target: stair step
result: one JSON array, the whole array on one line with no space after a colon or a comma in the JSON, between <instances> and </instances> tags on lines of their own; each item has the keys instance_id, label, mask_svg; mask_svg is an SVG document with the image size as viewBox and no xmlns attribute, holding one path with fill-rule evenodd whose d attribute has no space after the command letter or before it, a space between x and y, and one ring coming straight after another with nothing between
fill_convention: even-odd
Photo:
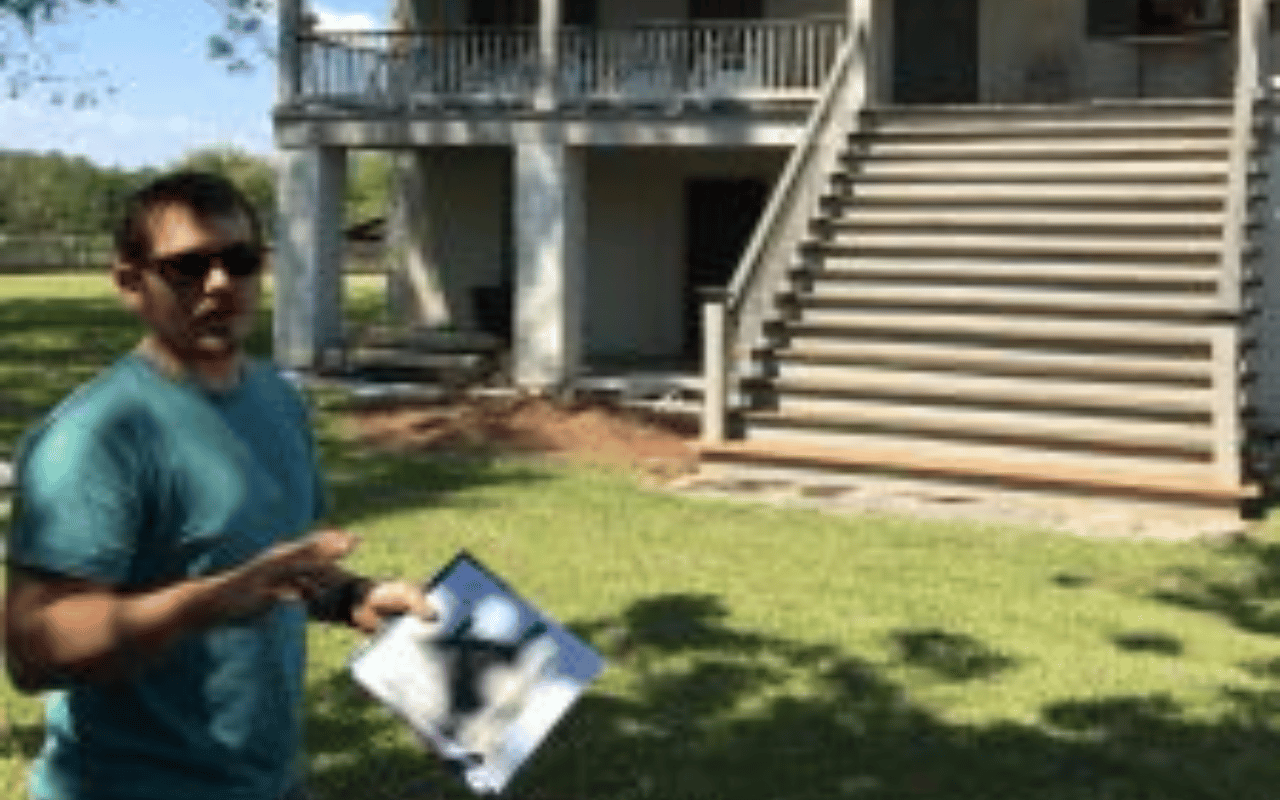
<instances>
[{"instance_id":1,"label":"stair step","mask_svg":"<svg viewBox=\"0 0 1280 800\"><path fill-rule=\"evenodd\" d=\"M1078 230L1108 234L1114 231L1140 231L1181 235L1221 235L1223 216L1221 209L1210 211L1173 211L1053 209L1037 208L1024 203L1016 206L980 207L959 206L950 208L890 207L860 204L847 207L843 213L824 223L837 230L864 230L927 228L934 231L1005 230L1028 229L1045 233Z\"/></svg>"},{"instance_id":2,"label":"stair step","mask_svg":"<svg viewBox=\"0 0 1280 800\"><path fill-rule=\"evenodd\" d=\"M1185 186L1178 184L1071 182L1064 181L1059 183L975 181L950 182L942 175L914 182L877 181L866 175L851 176L840 174L832 178L843 190L843 196L861 202L946 204L953 206L957 203L1067 205L1094 208L1104 205L1146 209L1154 206L1195 209L1202 207L1221 211L1223 203L1223 186L1219 183L1199 183Z\"/></svg>"},{"instance_id":3,"label":"stair step","mask_svg":"<svg viewBox=\"0 0 1280 800\"><path fill-rule=\"evenodd\" d=\"M946 341L1015 340L1028 343L1037 342L1134 348L1177 349L1189 352L1203 350L1207 355L1211 326L1205 325L1156 323L1148 321L1120 322L1068 319L1012 318L1006 315L870 312L823 315L813 311L800 321L786 323L786 333L792 337L810 335L840 336L847 335L880 335L916 339L931 338Z\"/></svg>"},{"instance_id":4,"label":"stair step","mask_svg":"<svg viewBox=\"0 0 1280 800\"><path fill-rule=\"evenodd\" d=\"M984 311L1006 310L1021 314L1039 313L1097 316L1124 316L1167 319L1209 317L1221 307L1217 297L1204 293L1148 291L1134 292L1071 291L1042 288L1023 289L986 286L963 286L932 284L901 284L861 281L854 285L818 282L811 290L788 296L787 302L801 310L802 318L812 311L882 308Z\"/></svg>"},{"instance_id":5,"label":"stair step","mask_svg":"<svg viewBox=\"0 0 1280 800\"><path fill-rule=\"evenodd\" d=\"M1141 180L1155 183L1208 182L1223 183L1226 177L1227 162L1226 158L1131 162L1093 162L1083 172L1080 163L1067 160L1039 160L1004 163L991 159L966 159L958 157L953 160L915 160L907 161L872 159L856 164L853 172L859 177L911 180L946 180L973 179L983 181L1031 180L1056 181L1073 184L1095 183L1120 180L1127 181Z\"/></svg>"},{"instance_id":6,"label":"stair step","mask_svg":"<svg viewBox=\"0 0 1280 800\"><path fill-rule=\"evenodd\" d=\"M1102 236L1036 235L1032 233L1018 233L906 231L841 230L836 231L830 243L822 245L828 252L839 253L842 248L864 253L884 252L952 255L975 253L986 253L1010 257L1025 255L1087 258L1092 255L1140 258L1168 258L1185 261L1197 258L1202 260L1216 259L1221 243L1217 238L1197 236L1155 238L1146 236Z\"/></svg>"},{"instance_id":7,"label":"stair step","mask_svg":"<svg viewBox=\"0 0 1280 800\"><path fill-rule=\"evenodd\" d=\"M960 373L1026 377L1071 378L1131 382L1168 383L1183 386L1208 386L1211 376L1209 361L1180 358L1146 358L1105 353L1066 353L1049 351L1019 350L951 344L889 343L859 340L808 343L804 348L782 348L757 354L757 359L799 377L841 374L850 367L868 366L903 369L943 370Z\"/></svg>"},{"instance_id":8,"label":"stair step","mask_svg":"<svg viewBox=\"0 0 1280 800\"><path fill-rule=\"evenodd\" d=\"M1140 130L1156 133L1171 130L1227 129L1230 119L1230 106L1223 101L1211 100L1193 102L1125 104L1091 103L1065 107L1060 105L1038 106L901 106L870 108L865 113L868 127L878 133L891 134L928 130L959 131L987 130L1007 133L1072 130L1093 134L1108 134Z\"/></svg>"},{"instance_id":9,"label":"stair step","mask_svg":"<svg viewBox=\"0 0 1280 800\"><path fill-rule=\"evenodd\" d=\"M951 372L889 370L864 367L844 367L839 375L830 374L824 377L796 376L784 369L777 378L761 380L755 391L758 396L797 396L802 398L861 399L893 399L942 405L1080 411L1099 411L1167 418L1207 419L1213 397L1209 388L1198 388L1087 382L1040 377L1033 379L967 375Z\"/></svg>"},{"instance_id":10,"label":"stair step","mask_svg":"<svg viewBox=\"0 0 1280 800\"><path fill-rule=\"evenodd\" d=\"M855 143L845 157L853 164L867 157L888 159L923 160L989 159L998 161L1015 160L1109 160L1124 159L1137 161L1200 158L1208 160L1227 158L1229 141L1224 131L1214 136L1196 137L1065 137L1047 134L1031 137L1013 137L995 134L985 136L957 135L928 139L906 136L877 136Z\"/></svg>"},{"instance_id":11,"label":"stair step","mask_svg":"<svg viewBox=\"0 0 1280 800\"><path fill-rule=\"evenodd\" d=\"M700 446L700 459L712 463L735 463L811 469L833 472L883 472L928 478L986 482L1025 488L1062 489L1130 496L1233 504L1256 496L1256 488L1223 481L1211 466L1119 464L1113 462L1063 461L1048 458L1042 453L1010 453L998 449L973 447L921 446L917 443L870 442L838 449L788 440L761 440Z\"/></svg>"},{"instance_id":12,"label":"stair step","mask_svg":"<svg viewBox=\"0 0 1280 800\"><path fill-rule=\"evenodd\" d=\"M1212 430L1206 423L1103 418L1094 415L1021 411L1000 411L867 400L844 400L825 402L813 398L797 399L785 395L778 397L779 409L743 412L748 424L748 439L765 435L769 430L816 431L836 442L842 434L886 433L939 438L959 442L987 442L1039 447L1195 460L1207 458L1213 450Z\"/></svg>"},{"instance_id":13,"label":"stair step","mask_svg":"<svg viewBox=\"0 0 1280 800\"><path fill-rule=\"evenodd\" d=\"M941 258L890 259L870 260L832 256L825 259L821 268L799 267L793 271L793 279L819 286L876 281L901 285L929 282L957 285L990 284L1007 285L1048 285L1058 287L1112 286L1145 291L1166 287L1215 289L1220 270L1216 265L1201 267L1170 266L1158 264L1141 265L1012 260Z\"/></svg>"}]
</instances>

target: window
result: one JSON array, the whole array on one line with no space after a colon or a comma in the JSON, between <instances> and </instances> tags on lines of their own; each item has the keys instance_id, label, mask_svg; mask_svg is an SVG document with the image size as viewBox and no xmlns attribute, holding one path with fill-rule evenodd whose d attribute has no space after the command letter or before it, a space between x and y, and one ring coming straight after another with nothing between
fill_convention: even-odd
<instances>
[{"instance_id":1,"label":"window","mask_svg":"<svg viewBox=\"0 0 1280 800\"><path fill-rule=\"evenodd\" d=\"M1088 0L1088 34L1095 37L1191 33L1198 31L1227 29L1232 26L1235 16L1235 0Z\"/></svg>"}]
</instances>

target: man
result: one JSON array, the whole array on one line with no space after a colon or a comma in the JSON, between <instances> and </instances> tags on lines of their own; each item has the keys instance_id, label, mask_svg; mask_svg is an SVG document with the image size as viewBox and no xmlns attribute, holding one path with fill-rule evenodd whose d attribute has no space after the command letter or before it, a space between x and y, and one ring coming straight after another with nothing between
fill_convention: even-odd
<instances>
[{"instance_id":1,"label":"man","mask_svg":"<svg viewBox=\"0 0 1280 800\"><path fill-rule=\"evenodd\" d=\"M6 661L13 683L24 691L48 690L46 743L32 770L31 793L38 800L273 800L303 797L299 760L306 614L372 631L391 613L431 614L419 589L405 582L372 583L342 570L337 563L356 546L354 535L315 527L323 505L314 449L302 401L270 366L246 359L241 349L255 316L263 254L259 222L245 197L221 177L185 172L154 181L131 199L117 234L112 278L121 299L147 329L138 347L64 401L26 436L18 458L17 493L10 542L6 613Z\"/></svg>"}]
</instances>

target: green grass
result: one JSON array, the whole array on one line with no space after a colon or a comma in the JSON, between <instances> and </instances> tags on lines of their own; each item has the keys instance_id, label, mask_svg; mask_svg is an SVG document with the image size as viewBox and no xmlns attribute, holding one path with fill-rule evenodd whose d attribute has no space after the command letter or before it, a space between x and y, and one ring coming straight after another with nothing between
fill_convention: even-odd
<instances>
[{"instance_id":1,"label":"green grass","mask_svg":"<svg viewBox=\"0 0 1280 800\"><path fill-rule=\"evenodd\" d=\"M1280 778L1280 538L1268 525L1243 540L1181 543L1089 540L1025 529L821 513L678 497L645 488L627 474L523 460L451 460L369 453L345 440L334 408L321 401L320 430L339 522L365 538L351 565L370 574L422 578L465 546L601 649L610 663L603 676L512 787L520 798L730 798L742 800L785 798L1036 798L1045 800L1275 798ZM308 690L309 748L314 784L321 798L465 797L452 779L421 753L398 724L352 687L344 665L357 637L344 630L313 626ZM133 340L127 324L88 284L58 283L57 298L41 281L0 279L0 424L10 431ZM38 705L0 683L10 735L0 747L0 792L20 798L23 768L39 743ZM34 364L65 364L57 380L31 389ZM77 324L93 326L96 336L83 338Z\"/></svg>"}]
</instances>

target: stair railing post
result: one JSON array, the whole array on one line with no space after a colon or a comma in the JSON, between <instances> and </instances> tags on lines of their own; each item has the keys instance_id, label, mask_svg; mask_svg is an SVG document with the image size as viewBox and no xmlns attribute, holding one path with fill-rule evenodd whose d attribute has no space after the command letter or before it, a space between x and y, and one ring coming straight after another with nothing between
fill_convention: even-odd
<instances>
[{"instance_id":1,"label":"stair railing post","mask_svg":"<svg viewBox=\"0 0 1280 800\"><path fill-rule=\"evenodd\" d=\"M1219 480L1227 486L1239 486L1243 480L1243 455L1241 451L1242 432L1239 353L1240 337L1237 323L1233 322L1215 328L1211 334L1212 412L1213 464Z\"/></svg>"},{"instance_id":2,"label":"stair railing post","mask_svg":"<svg viewBox=\"0 0 1280 800\"><path fill-rule=\"evenodd\" d=\"M728 388L729 384L728 345L727 292L723 287L702 289L703 333L703 368L704 384L703 388L702 441L707 444L718 444L726 441L728 407Z\"/></svg>"},{"instance_id":3,"label":"stair railing post","mask_svg":"<svg viewBox=\"0 0 1280 800\"><path fill-rule=\"evenodd\" d=\"M1241 305L1242 259L1244 254L1250 166L1252 162L1255 107L1263 95L1261 60L1266 47L1263 37L1268 37L1267 14L1267 0L1240 0L1236 28L1236 63L1228 163L1228 179L1219 285L1219 299L1225 311L1238 311Z\"/></svg>"}]
</instances>

